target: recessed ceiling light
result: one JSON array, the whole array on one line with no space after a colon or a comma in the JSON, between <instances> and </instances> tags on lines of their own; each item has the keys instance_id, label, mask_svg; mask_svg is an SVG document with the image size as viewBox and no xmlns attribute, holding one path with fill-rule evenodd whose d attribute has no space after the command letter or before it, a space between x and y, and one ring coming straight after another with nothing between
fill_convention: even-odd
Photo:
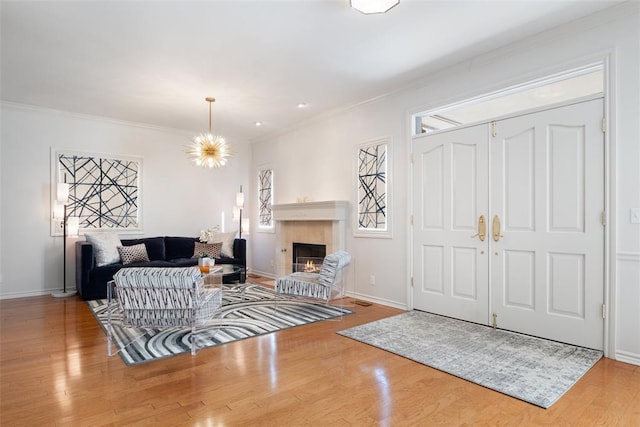
<instances>
[{"instance_id":1,"label":"recessed ceiling light","mask_svg":"<svg viewBox=\"0 0 640 427\"><path fill-rule=\"evenodd\" d=\"M301 109L303 108L306 108L308 104L306 103L300 103L296 106Z\"/></svg>"},{"instance_id":2,"label":"recessed ceiling light","mask_svg":"<svg viewBox=\"0 0 640 427\"><path fill-rule=\"evenodd\" d=\"M255 127L256 126L258 127L263 125L263 122L259 121L256 121L255 123Z\"/></svg>"}]
</instances>

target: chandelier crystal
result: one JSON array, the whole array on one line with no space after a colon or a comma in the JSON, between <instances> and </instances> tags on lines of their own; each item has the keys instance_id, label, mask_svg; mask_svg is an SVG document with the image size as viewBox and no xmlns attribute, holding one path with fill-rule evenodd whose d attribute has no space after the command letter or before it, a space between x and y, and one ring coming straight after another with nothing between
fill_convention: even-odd
<instances>
[{"instance_id":1,"label":"chandelier crystal","mask_svg":"<svg viewBox=\"0 0 640 427\"><path fill-rule=\"evenodd\" d=\"M211 111L212 103L215 102L215 98L211 97L204 98L209 104L209 131L205 134L201 134L193 139L187 151L187 153L195 164L200 167L217 168L225 165L232 154L227 143L222 137L213 135L211 129Z\"/></svg>"}]
</instances>

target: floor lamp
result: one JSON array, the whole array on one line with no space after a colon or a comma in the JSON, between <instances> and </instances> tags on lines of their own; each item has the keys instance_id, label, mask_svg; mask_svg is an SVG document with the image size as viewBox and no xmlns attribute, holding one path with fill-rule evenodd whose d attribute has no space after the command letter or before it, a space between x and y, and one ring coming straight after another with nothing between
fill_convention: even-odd
<instances>
[{"instance_id":1,"label":"floor lamp","mask_svg":"<svg viewBox=\"0 0 640 427\"><path fill-rule=\"evenodd\" d=\"M243 224L242 218L242 214L244 206L245 199L244 198L244 194L242 191L242 184L240 187L240 192L236 194L236 208L238 209L239 213L239 238L242 238Z\"/></svg>"},{"instance_id":2,"label":"floor lamp","mask_svg":"<svg viewBox=\"0 0 640 427\"><path fill-rule=\"evenodd\" d=\"M63 235L63 290L51 293L53 297L66 297L74 295L78 292L74 291L67 291L66 286L66 251L67 237L74 237L78 235L79 227L79 218L68 216L67 208L69 197L69 184L65 183L57 183L56 200L53 210L53 218L57 221L62 221Z\"/></svg>"}]
</instances>

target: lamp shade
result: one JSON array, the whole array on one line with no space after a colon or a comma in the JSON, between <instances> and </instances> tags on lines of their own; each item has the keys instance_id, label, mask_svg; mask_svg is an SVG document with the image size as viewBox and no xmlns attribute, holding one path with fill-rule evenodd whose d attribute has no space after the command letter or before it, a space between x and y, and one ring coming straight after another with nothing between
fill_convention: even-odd
<instances>
[{"instance_id":1,"label":"lamp shade","mask_svg":"<svg viewBox=\"0 0 640 427\"><path fill-rule=\"evenodd\" d=\"M53 215L52 213L53 220L60 221L64 219L64 204L61 203L56 201L53 205Z\"/></svg>"},{"instance_id":2,"label":"lamp shade","mask_svg":"<svg viewBox=\"0 0 640 427\"><path fill-rule=\"evenodd\" d=\"M68 217L67 222L67 236L70 237L74 237L78 236L79 232L79 217Z\"/></svg>"},{"instance_id":3,"label":"lamp shade","mask_svg":"<svg viewBox=\"0 0 640 427\"><path fill-rule=\"evenodd\" d=\"M243 209L245 200L244 196L244 193L240 192L236 194L236 206Z\"/></svg>"},{"instance_id":4,"label":"lamp shade","mask_svg":"<svg viewBox=\"0 0 640 427\"><path fill-rule=\"evenodd\" d=\"M70 188L68 183L63 183L59 182L57 183L56 198L57 202L62 203L60 204L65 204L68 202L69 194L69 188Z\"/></svg>"}]
</instances>

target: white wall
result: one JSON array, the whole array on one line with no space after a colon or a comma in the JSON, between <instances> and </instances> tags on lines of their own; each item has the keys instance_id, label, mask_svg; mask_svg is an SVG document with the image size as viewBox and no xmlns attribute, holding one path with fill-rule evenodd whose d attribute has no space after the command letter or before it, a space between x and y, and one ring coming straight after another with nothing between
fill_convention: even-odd
<instances>
[{"instance_id":1,"label":"white wall","mask_svg":"<svg viewBox=\"0 0 640 427\"><path fill-rule=\"evenodd\" d=\"M191 135L176 130L155 128L147 126L26 106L4 103L1 107L2 120L1 139L1 207L0 211L1 267L0 298L45 294L62 287L62 238L50 236L51 148L119 155L139 156L143 158L142 195L142 214L143 234L133 235L122 234L121 238L170 235L183 236L199 236L199 230L221 224L221 212L225 213L227 229L232 229L231 215L236 193L248 174L248 144L234 144L235 155L224 168L217 170L204 169L193 166L186 157L184 150ZM75 254L74 239L68 239L66 288L75 288L74 260Z\"/></svg>"},{"instance_id":2,"label":"white wall","mask_svg":"<svg viewBox=\"0 0 640 427\"><path fill-rule=\"evenodd\" d=\"M393 239L348 238L347 248L354 256L355 276L354 295L396 306L409 306L409 210L408 191L410 142L409 117L413 113L469 98L606 58L610 59L612 88L609 103L612 120L609 124L608 138L613 145L610 151L615 161L608 165L612 170L610 186L612 205L609 210L612 248L611 266L610 337L606 344L609 356L640 365L640 226L629 222L629 207L640 207L640 132L638 122L640 115L639 3L628 2L599 14L514 44L426 77L420 84L374 101L339 112L252 145L252 176L256 175L260 165L271 164L274 169L275 203L291 203L301 196L307 196L312 200L348 200L355 204L353 161L355 145L376 137L389 136L393 139L393 173L389 180L394 200L392 207ZM254 233L253 262L256 271L273 274L274 235L266 233ZM369 276L376 275L376 286L369 285ZM256 197L254 184L252 199Z\"/></svg>"}]
</instances>

